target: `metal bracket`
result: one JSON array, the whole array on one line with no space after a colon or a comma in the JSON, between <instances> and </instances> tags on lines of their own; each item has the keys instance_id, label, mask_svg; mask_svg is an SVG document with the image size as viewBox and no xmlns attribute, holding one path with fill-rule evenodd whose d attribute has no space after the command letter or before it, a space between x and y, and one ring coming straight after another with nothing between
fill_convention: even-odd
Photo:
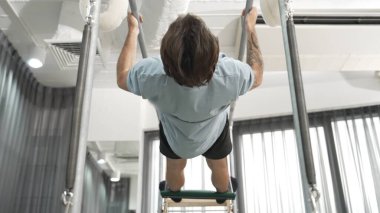
<instances>
[{"instance_id":1,"label":"metal bracket","mask_svg":"<svg viewBox=\"0 0 380 213\"><path fill-rule=\"evenodd\" d=\"M69 206L73 204L73 198L74 194L70 191L69 190L65 190L62 194L61 199L62 197L62 201L65 206Z\"/></svg>"},{"instance_id":2,"label":"metal bracket","mask_svg":"<svg viewBox=\"0 0 380 213\"><path fill-rule=\"evenodd\" d=\"M312 210L313 212L317 212L317 204L319 200L320 196L320 193L316 186L317 185L313 185L310 190L310 194L312 206Z\"/></svg>"},{"instance_id":3,"label":"metal bracket","mask_svg":"<svg viewBox=\"0 0 380 213\"><path fill-rule=\"evenodd\" d=\"M90 2L91 3L87 6L86 10L87 8L86 14L86 18L85 18L87 23L90 24L92 24L94 22L94 18L95 8L96 0L89 0Z\"/></svg>"},{"instance_id":4,"label":"metal bracket","mask_svg":"<svg viewBox=\"0 0 380 213\"><path fill-rule=\"evenodd\" d=\"M286 16L287 20L292 20L293 22L293 19L294 11L292 6L293 2L293 0L285 0Z\"/></svg>"}]
</instances>

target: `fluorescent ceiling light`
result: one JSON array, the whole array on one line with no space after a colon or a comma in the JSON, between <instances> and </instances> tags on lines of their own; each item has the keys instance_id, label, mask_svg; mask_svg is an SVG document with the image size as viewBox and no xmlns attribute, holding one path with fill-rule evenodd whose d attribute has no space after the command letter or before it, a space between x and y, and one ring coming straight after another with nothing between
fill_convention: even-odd
<instances>
[{"instance_id":1,"label":"fluorescent ceiling light","mask_svg":"<svg viewBox=\"0 0 380 213\"><path fill-rule=\"evenodd\" d=\"M98 159L97 163L100 164L105 164L106 163L105 159L101 158L102 159Z\"/></svg>"},{"instance_id":2,"label":"fluorescent ceiling light","mask_svg":"<svg viewBox=\"0 0 380 213\"><path fill-rule=\"evenodd\" d=\"M111 176L110 181L112 182L116 182L120 181L120 175L121 177L120 171L114 171Z\"/></svg>"},{"instance_id":3,"label":"fluorescent ceiling light","mask_svg":"<svg viewBox=\"0 0 380 213\"><path fill-rule=\"evenodd\" d=\"M103 154L100 150L97 154L97 163L101 165L106 163L107 161L106 160L106 156L104 152Z\"/></svg>"},{"instance_id":4,"label":"fluorescent ceiling light","mask_svg":"<svg viewBox=\"0 0 380 213\"><path fill-rule=\"evenodd\" d=\"M45 61L46 55L46 50L43 48L34 46L34 47L31 48L30 53L30 57L27 61L27 63L30 67L35 68L41 68L43 65Z\"/></svg>"},{"instance_id":5,"label":"fluorescent ceiling light","mask_svg":"<svg viewBox=\"0 0 380 213\"><path fill-rule=\"evenodd\" d=\"M40 59L36 58L32 58L27 61L29 62L27 62L30 67L35 68L41 68L43 65L43 63Z\"/></svg>"}]
</instances>

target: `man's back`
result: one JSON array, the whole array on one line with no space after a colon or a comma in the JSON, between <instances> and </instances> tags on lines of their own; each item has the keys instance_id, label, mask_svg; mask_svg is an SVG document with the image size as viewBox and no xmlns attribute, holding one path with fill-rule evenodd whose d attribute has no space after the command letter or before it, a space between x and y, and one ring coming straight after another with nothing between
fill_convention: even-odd
<instances>
[{"instance_id":1,"label":"man's back","mask_svg":"<svg viewBox=\"0 0 380 213\"><path fill-rule=\"evenodd\" d=\"M133 67L128 76L128 90L147 99L156 107L157 113L161 122L169 143L175 153L184 158L191 158L201 154L210 148L223 129L223 127L226 122L229 104L236 100L238 96L247 92L252 86L254 80L251 74L251 67L244 63L231 59L221 53L212 78L206 85L198 87L189 87L180 85L172 78L166 75L160 58L149 58L141 61Z\"/></svg>"}]
</instances>

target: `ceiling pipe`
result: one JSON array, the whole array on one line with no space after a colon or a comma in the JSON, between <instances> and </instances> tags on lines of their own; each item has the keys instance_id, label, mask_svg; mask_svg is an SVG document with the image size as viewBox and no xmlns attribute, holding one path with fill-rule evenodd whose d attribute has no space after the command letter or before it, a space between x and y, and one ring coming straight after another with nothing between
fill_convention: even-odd
<instances>
[{"instance_id":1,"label":"ceiling pipe","mask_svg":"<svg viewBox=\"0 0 380 213\"><path fill-rule=\"evenodd\" d=\"M128 13L128 10L129 4L128 0L109 0L106 10L101 12L99 16L99 30L103 32L107 32L115 30L116 28L120 26L122 22L126 17ZM83 18L85 19L87 13L89 2L88 0L80 0L79 3L80 12Z\"/></svg>"},{"instance_id":2,"label":"ceiling pipe","mask_svg":"<svg viewBox=\"0 0 380 213\"><path fill-rule=\"evenodd\" d=\"M178 15L187 13L190 0L173 0L169 1L165 0L144 0L141 5L140 14L143 16L144 22L142 27L145 34L145 40L147 48L157 50L159 49L161 40L163 36L166 32L169 26L178 16Z\"/></svg>"}]
</instances>

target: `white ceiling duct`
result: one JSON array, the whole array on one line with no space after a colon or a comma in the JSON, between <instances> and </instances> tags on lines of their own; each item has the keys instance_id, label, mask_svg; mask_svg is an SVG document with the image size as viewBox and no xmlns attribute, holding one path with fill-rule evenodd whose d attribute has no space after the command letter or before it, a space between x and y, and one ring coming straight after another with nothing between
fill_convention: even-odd
<instances>
[{"instance_id":1,"label":"white ceiling duct","mask_svg":"<svg viewBox=\"0 0 380 213\"><path fill-rule=\"evenodd\" d=\"M106 5L106 9L100 13L99 20L99 30L103 32L107 32L112 31L119 27L122 22L128 14L128 10L129 4L128 0L109 0L107 4ZM90 0L80 0L79 3L80 12L84 20L86 17L87 13L87 9L89 5Z\"/></svg>"},{"instance_id":2,"label":"white ceiling duct","mask_svg":"<svg viewBox=\"0 0 380 213\"><path fill-rule=\"evenodd\" d=\"M153 49L158 49L163 35L166 31L171 22L177 18L179 14L183 14L187 12L190 0L173 0L169 1L165 0L144 0L142 4L140 12L144 19L143 28L147 47Z\"/></svg>"},{"instance_id":3,"label":"white ceiling duct","mask_svg":"<svg viewBox=\"0 0 380 213\"><path fill-rule=\"evenodd\" d=\"M263 18L264 18L266 24L272 27L278 26L281 24L279 8L279 4L278 0L260 0L260 6Z\"/></svg>"}]
</instances>

